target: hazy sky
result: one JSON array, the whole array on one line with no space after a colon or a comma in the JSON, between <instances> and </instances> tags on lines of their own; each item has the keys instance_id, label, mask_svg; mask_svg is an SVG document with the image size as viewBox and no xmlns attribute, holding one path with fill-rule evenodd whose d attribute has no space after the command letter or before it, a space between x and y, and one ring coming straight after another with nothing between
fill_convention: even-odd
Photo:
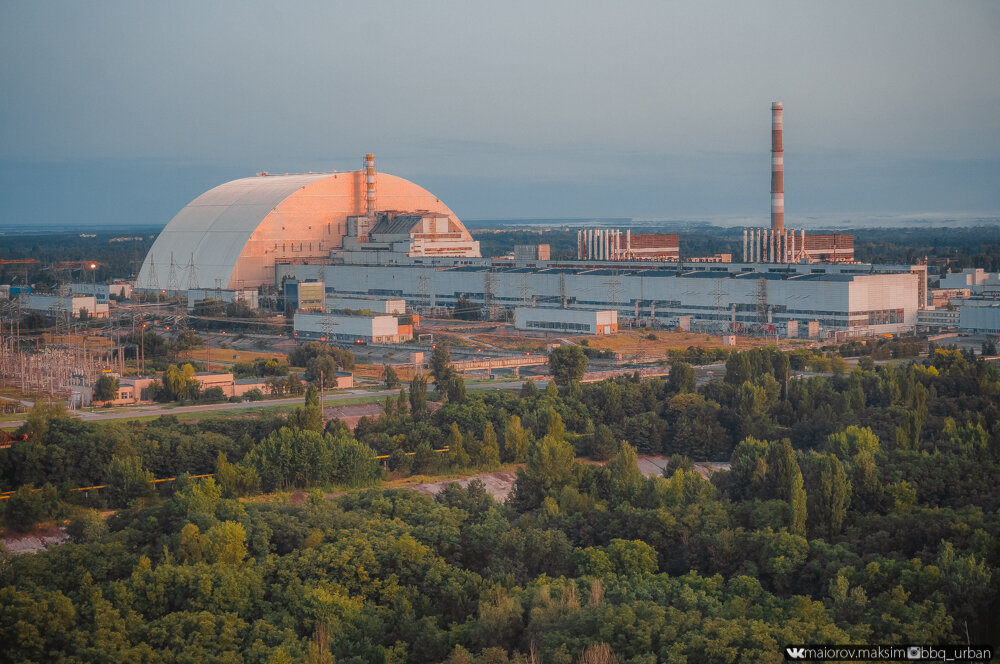
<instances>
[{"instance_id":1,"label":"hazy sky","mask_svg":"<svg viewBox=\"0 0 1000 664\"><path fill-rule=\"evenodd\" d=\"M741 215L766 219L768 213L770 102L785 104L786 205L789 223L809 214L850 216L866 212L1000 212L1000 3L951 1L723 2L403 2L25 1L0 1L0 223L166 223L189 199L224 181L258 172L357 169L365 151L375 151L380 169L424 184L464 218L616 216L682 218Z\"/></svg>"}]
</instances>

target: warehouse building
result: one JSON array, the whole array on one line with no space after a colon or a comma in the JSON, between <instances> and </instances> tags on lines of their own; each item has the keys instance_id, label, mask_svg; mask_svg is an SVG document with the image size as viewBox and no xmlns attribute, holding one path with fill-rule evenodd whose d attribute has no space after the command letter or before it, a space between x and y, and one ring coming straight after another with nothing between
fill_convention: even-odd
<instances>
[{"instance_id":1,"label":"warehouse building","mask_svg":"<svg viewBox=\"0 0 1000 664\"><path fill-rule=\"evenodd\" d=\"M402 343L413 339L413 327L409 324L401 324L398 317L390 315L351 315L331 313L311 313L299 312L294 315L293 323L295 335L301 339L335 340L342 343L366 343L389 344Z\"/></svg>"},{"instance_id":2,"label":"warehouse building","mask_svg":"<svg viewBox=\"0 0 1000 664\"><path fill-rule=\"evenodd\" d=\"M842 331L850 335L892 333L913 329L926 296L926 266L878 266L848 263L790 264L702 263L682 266L619 262L612 268L567 261L530 268L483 259L475 261L423 261L364 268L354 265L303 266L278 264L276 276L321 278L342 297L399 297L407 300L413 308L453 308L461 296L480 304L490 314L518 307L540 306L595 310L614 309L627 325L654 324L676 327L681 316L690 316L693 329L723 328L739 332L783 332L789 321L817 322L822 331Z\"/></svg>"},{"instance_id":3,"label":"warehouse building","mask_svg":"<svg viewBox=\"0 0 1000 664\"><path fill-rule=\"evenodd\" d=\"M960 311L960 322L959 326L961 330L981 334L1000 334L1000 300L968 300L963 302Z\"/></svg>"},{"instance_id":4,"label":"warehouse building","mask_svg":"<svg viewBox=\"0 0 1000 664\"><path fill-rule=\"evenodd\" d=\"M353 265L304 266L278 264L277 275L302 276L303 270L333 286L339 295L354 297L397 297L406 299L415 308L451 308L461 296L480 304L489 312L521 306L541 306L595 310L614 309L628 325L653 323L668 326L678 325L680 316L690 316L693 329L724 328L739 332L783 332L788 321L817 322L823 331L844 331L851 335L892 333L913 329L926 296L926 266L878 266L847 263L758 264L736 263L707 263L650 267L650 263L617 263L614 269L566 262L534 268L518 267L481 259L473 266L444 261L387 265L362 270Z\"/></svg>"},{"instance_id":5,"label":"warehouse building","mask_svg":"<svg viewBox=\"0 0 1000 664\"><path fill-rule=\"evenodd\" d=\"M54 316L68 315L74 318L80 318L82 313L93 318L107 318L109 314L109 305L107 301L99 302L95 296L77 295L64 296L35 294L33 293L26 298L25 309Z\"/></svg>"},{"instance_id":6,"label":"warehouse building","mask_svg":"<svg viewBox=\"0 0 1000 664\"><path fill-rule=\"evenodd\" d=\"M517 307L514 311L514 324L517 329L528 331L555 332L577 335L592 334L613 334L618 332L617 311L607 310L567 309L553 307Z\"/></svg>"}]
</instances>

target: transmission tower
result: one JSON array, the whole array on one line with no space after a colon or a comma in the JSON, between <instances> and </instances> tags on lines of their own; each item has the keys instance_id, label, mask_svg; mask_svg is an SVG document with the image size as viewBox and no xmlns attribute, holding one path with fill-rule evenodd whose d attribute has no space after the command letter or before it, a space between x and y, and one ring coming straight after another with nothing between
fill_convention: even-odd
<instances>
[{"instance_id":1,"label":"transmission tower","mask_svg":"<svg viewBox=\"0 0 1000 664\"><path fill-rule=\"evenodd\" d=\"M488 320L492 320L495 318L496 310L494 293L496 285L496 273L491 269L485 273L484 282L484 303L487 314Z\"/></svg>"},{"instance_id":2,"label":"transmission tower","mask_svg":"<svg viewBox=\"0 0 1000 664\"><path fill-rule=\"evenodd\" d=\"M150 256L148 274L148 282L150 290L157 292L159 291L158 277L154 258L151 252Z\"/></svg>"},{"instance_id":3,"label":"transmission tower","mask_svg":"<svg viewBox=\"0 0 1000 664\"><path fill-rule=\"evenodd\" d=\"M762 275L759 279L755 295L757 310L757 324L760 331L765 330L768 322L767 301L767 280Z\"/></svg>"},{"instance_id":4,"label":"transmission tower","mask_svg":"<svg viewBox=\"0 0 1000 664\"><path fill-rule=\"evenodd\" d=\"M608 294L612 307L617 313L619 301L620 291L622 284L618 270L614 269L607 281L603 282L608 288Z\"/></svg>"},{"instance_id":5,"label":"transmission tower","mask_svg":"<svg viewBox=\"0 0 1000 664\"><path fill-rule=\"evenodd\" d=\"M722 279L715 279L714 300L715 308L714 325L721 334L725 329L725 311L724 306L725 294Z\"/></svg>"},{"instance_id":6,"label":"transmission tower","mask_svg":"<svg viewBox=\"0 0 1000 664\"><path fill-rule=\"evenodd\" d=\"M421 267L418 279L418 288L421 299L429 309L433 307L430 285L430 278L425 267Z\"/></svg>"},{"instance_id":7,"label":"transmission tower","mask_svg":"<svg viewBox=\"0 0 1000 664\"><path fill-rule=\"evenodd\" d=\"M530 295L531 289L528 279L527 273L522 273L519 284L519 288L521 303L526 306L530 303L531 299Z\"/></svg>"},{"instance_id":8,"label":"transmission tower","mask_svg":"<svg viewBox=\"0 0 1000 664\"><path fill-rule=\"evenodd\" d=\"M176 265L174 259L173 252L170 253L170 262L168 271L167 284L166 288L169 295L175 295L179 289L178 280L176 270Z\"/></svg>"},{"instance_id":9,"label":"transmission tower","mask_svg":"<svg viewBox=\"0 0 1000 664\"><path fill-rule=\"evenodd\" d=\"M189 262L186 268L186 289L188 290L199 289L198 282L197 272L192 252L190 256Z\"/></svg>"}]
</instances>

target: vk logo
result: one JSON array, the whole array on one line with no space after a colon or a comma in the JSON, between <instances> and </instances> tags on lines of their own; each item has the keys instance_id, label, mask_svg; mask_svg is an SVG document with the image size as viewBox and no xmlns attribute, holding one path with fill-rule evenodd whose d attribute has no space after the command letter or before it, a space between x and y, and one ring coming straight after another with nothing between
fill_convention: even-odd
<instances>
[{"instance_id":1,"label":"vk logo","mask_svg":"<svg viewBox=\"0 0 1000 664\"><path fill-rule=\"evenodd\" d=\"M806 655L804 648L800 647L786 647L786 652L789 658L794 659L804 659Z\"/></svg>"}]
</instances>

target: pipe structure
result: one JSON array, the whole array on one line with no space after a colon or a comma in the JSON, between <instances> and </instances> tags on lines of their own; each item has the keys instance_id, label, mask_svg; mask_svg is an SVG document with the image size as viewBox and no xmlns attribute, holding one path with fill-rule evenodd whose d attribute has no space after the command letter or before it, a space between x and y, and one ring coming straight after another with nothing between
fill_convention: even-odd
<instances>
[{"instance_id":1,"label":"pipe structure","mask_svg":"<svg viewBox=\"0 0 1000 664\"><path fill-rule=\"evenodd\" d=\"M784 198L783 175L783 107L782 102L773 102L772 107L771 192L771 228L781 234L784 230Z\"/></svg>"},{"instance_id":2,"label":"pipe structure","mask_svg":"<svg viewBox=\"0 0 1000 664\"><path fill-rule=\"evenodd\" d=\"M743 252L742 257L743 255L742 262L748 262L748 229L744 227L743 232Z\"/></svg>"}]
</instances>

